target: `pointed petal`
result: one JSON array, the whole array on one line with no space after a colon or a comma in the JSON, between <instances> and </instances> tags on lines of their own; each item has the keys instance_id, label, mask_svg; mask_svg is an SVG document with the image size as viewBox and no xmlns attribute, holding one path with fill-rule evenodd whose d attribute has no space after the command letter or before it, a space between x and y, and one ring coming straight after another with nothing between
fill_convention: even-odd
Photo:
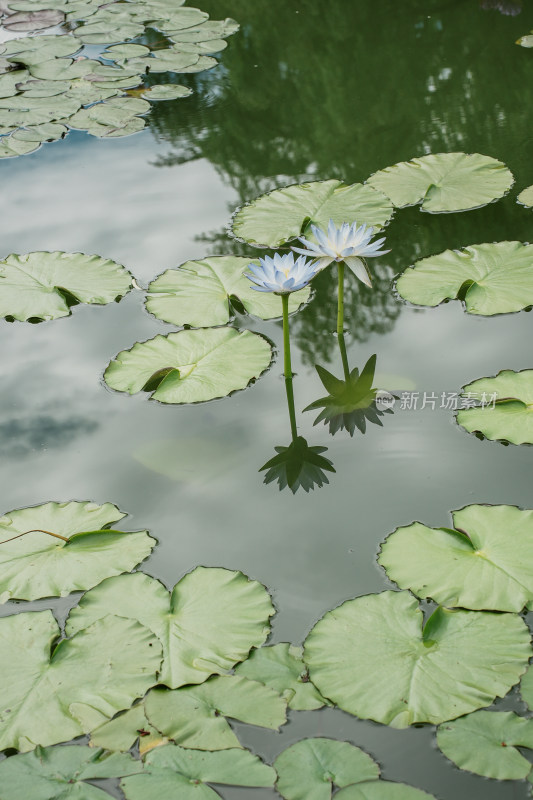
<instances>
[{"instance_id":1,"label":"pointed petal","mask_svg":"<svg viewBox=\"0 0 533 800\"><path fill-rule=\"evenodd\" d=\"M366 285L371 287L372 283L370 275L365 263L359 258L355 257L350 257L345 259L345 262L349 268L353 271L357 278L362 281Z\"/></svg>"}]
</instances>

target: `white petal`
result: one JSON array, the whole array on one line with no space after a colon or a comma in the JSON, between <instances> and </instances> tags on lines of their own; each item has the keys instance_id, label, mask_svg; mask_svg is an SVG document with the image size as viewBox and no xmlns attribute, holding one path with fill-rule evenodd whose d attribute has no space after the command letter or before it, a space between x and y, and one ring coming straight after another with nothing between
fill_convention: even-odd
<instances>
[{"instance_id":1,"label":"white petal","mask_svg":"<svg viewBox=\"0 0 533 800\"><path fill-rule=\"evenodd\" d=\"M360 259L356 257L349 257L345 259L345 262L349 268L353 271L357 278L363 282L366 285L370 287L372 286L370 275L365 263Z\"/></svg>"}]
</instances>

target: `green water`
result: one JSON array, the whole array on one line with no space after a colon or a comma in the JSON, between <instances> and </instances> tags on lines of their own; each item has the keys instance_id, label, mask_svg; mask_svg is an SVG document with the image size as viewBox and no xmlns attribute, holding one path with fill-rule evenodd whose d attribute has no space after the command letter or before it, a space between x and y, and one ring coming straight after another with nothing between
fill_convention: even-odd
<instances>
[{"instance_id":1,"label":"green water","mask_svg":"<svg viewBox=\"0 0 533 800\"><path fill-rule=\"evenodd\" d=\"M430 311L407 307L393 296L389 279L422 256L479 242L531 239L531 212L515 204L516 191L533 182L531 118L533 54L513 43L533 27L530 0L515 18L481 9L475 0L340 0L299 2L282 0L204 0L202 7L217 19L228 15L242 23L214 71L175 79L195 89L190 99L153 104L148 131L117 141L101 141L77 132L28 156L0 163L2 254L43 250L94 252L125 264L143 285L167 268L210 253L254 252L230 241L224 230L234 208L269 188L306 179L339 178L349 183L366 179L374 170L427 152L481 152L506 162L517 181L506 199L474 212L433 216L412 208L398 213L386 232L391 253L372 263L380 278L372 291L352 279L347 287L345 320L350 364L361 368L372 353L377 353L377 375L394 377L394 386L438 395L435 409L398 410L364 435L330 434L309 413L298 416L299 431L311 444L326 446L336 469L329 486L295 496L264 485L257 469L291 439L279 359L255 387L232 397L199 406L170 407L108 391L101 380L104 367L117 352L161 332L174 330L145 313L141 293L133 292L118 305L75 308L72 318L36 326L0 321L3 400L0 409L2 510L56 500L111 501L130 514L131 528L148 528L160 543L142 569L172 585L196 564L239 569L269 586L278 609L271 640L300 643L318 618L342 600L391 586L374 561L381 541L395 528L418 519L428 525L450 525L449 511L474 502L531 506L532 449L479 441L456 426L450 411L439 408L441 392L457 392L466 382L507 369L531 368L531 316L526 313L482 319L465 315L457 302ZM411 783L445 800L526 798L526 783L487 781L453 768L436 748L431 726L397 731L332 710L294 713L279 735L237 726L245 744L269 760L300 737L320 735L349 740L371 753L382 765L384 778ZM335 337L336 283L333 271L320 275L313 303L292 321L297 412L324 393L314 369L315 361L339 375L342 370ZM276 797L273 790L222 789L225 799ZM274 322L254 326L281 346L281 326ZM42 601L23 608L59 607L56 601ZM524 709L511 697L497 706ZM0 614L14 612L8 603Z\"/></svg>"}]
</instances>

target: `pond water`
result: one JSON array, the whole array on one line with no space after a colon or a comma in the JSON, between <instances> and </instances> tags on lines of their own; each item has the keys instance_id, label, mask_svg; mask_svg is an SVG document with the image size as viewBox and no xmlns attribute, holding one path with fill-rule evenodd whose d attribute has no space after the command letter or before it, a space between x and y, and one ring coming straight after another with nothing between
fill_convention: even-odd
<instances>
[{"instance_id":1,"label":"pond water","mask_svg":"<svg viewBox=\"0 0 533 800\"><path fill-rule=\"evenodd\" d=\"M478 440L458 427L450 410L440 408L440 394L457 392L473 379L507 369L531 368L531 315L523 313L485 318L466 315L457 301L430 310L406 305L391 290L390 279L420 257L478 242L531 239L531 212L515 203L516 192L533 182L531 118L533 55L513 43L533 27L533 10L528 0L516 17L482 8L476 0L267 0L203 0L202 8L214 18L232 17L242 25L212 71L178 77L195 91L190 98L153 104L145 131L119 140L100 140L78 131L29 155L0 162L2 254L47 250L96 253L126 265L143 287L165 269L208 254L256 252L228 238L225 228L234 209L270 188L300 181L337 178L351 184L392 163L433 152L480 152L502 160L515 175L516 185L505 199L477 210L453 214L425 215L416 207L397 213L385 232L391 252L372 263L381 279L372 291L348 275L345 323L349 365L361 367L376 352L378 379L390 389L419 392L418 410L397 408L364 435L340 431L333 437L301 409L324 394L314 366L320 364L336 374L343 372L336 339L336 280L334 270L319 276L312 303L291 321L298 432L313 445L325 446L335 467L329 484L306 495L264 484L258 469L291 439L282 375L282 329L279 321L252 324L277 344L277 360L256 385L231 397L199 405L169 406L108 390L101 375L109 360L135 342L176 329L145 313L142 293L134 290L118 304L74 307L72 317L39 325L0 321L2 394L0 429L2 504L4 511L53 500L111 501L127 512L130 529L148 529L159 543L141 569L171 585L198 564L238 569L269 587L277 609L271 641L301 643L318 618L345 599L393 587L375 561L381 541L395 528L419 520L430 526L451 526L450 512L472 503L511 504L531 508L532 449ZM245 743L268 761L303 736L332 736L362 746L380 762L385 779L407 782L445 800L526 798L527 783L489 781L455 769L436 748L430 725L400 731L331 710L293 713L280 734L236 726ZM222 788L224 799L277 797L275 790ZM23 608L55 608L62 617L78 595L62 601L36 601ZM525 709L514 694L496 707ZM14 602L0 607L0 615L14 613Z\"/></svg>"}]
</instances>

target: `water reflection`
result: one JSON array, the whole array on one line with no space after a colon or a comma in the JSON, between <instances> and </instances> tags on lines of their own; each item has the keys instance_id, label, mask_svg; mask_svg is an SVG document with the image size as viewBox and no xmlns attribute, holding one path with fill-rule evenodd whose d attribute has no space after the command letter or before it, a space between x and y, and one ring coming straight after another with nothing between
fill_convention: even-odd
<instances>
[{"instance_id":1,"label":"water reflection","mask_svg":"<svg viewBox=\"0 0 533 800\"><path fill-rule=\"evenodd\" d=\"M62 448L79 436L94 433L99 426L95 420L78 416L67 417L63 416L57 418L50 415L39 415L29 418L10 419L0 423L0 453L6 456L21 458L32 455L38 450L46 450L51 447Z\"/></svg>"},{"instance_id":2,"label":"water reflection","mask_svg":"<svg viewBox=\"0 0 533 800\"><path fill-rule=\"evenodd\" d=\"M515 16L521 13L522 9L522 0L480 0L480 7L485 10L493 9L498 10L501 14L509 16Z\"/></svg>"}]
</instances>

